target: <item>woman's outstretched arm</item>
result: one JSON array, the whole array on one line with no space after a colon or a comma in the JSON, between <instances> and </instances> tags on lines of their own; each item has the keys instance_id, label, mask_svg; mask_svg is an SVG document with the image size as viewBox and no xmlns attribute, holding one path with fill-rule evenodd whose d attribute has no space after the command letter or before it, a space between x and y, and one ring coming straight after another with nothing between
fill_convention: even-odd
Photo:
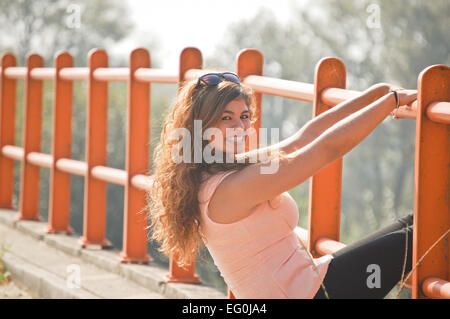
<instances>
[{"instance_id":1,"label":"woman's outstretched arm","mask_svg":"<svg viewBox=\"0 0 450 319\"><path fill-rule=\"evenodd\" d=\"M251 155L255 156L256 153L261 155L278 150L284 151L286 153L290 153L308 144L323 133L327 129L340 120L368 105L388 93L392 86L385 83L380 83L370 87L356 97L342 102L330 109L322 113L309 121L293 135L275 144L240 154L237 156Z\"/></svg>"},{"instance_id":2,"label":"woman's outstretched arm","mask_svg":"<svg viewBox=\"0 0 450 319\"><path fill-rule=\"evenodd\" d=\"M396 106L395 93L389 93L334 124L324 131L321 135L305 146L289 154L288 160L272 161L277 163L276 170L269 174L261 173L268 164L262 163L256 163L248 166L237 172L226 177L216 190L209 205L210 217L215 221L221 223L229 223L237 221L249 215L257 205L297 186L318 172L323 168L346 154L368 136L393 110ZM409 104L417 98L417 91L403 90L398 92L400 105Z\"/></svg>"}]
</instances>

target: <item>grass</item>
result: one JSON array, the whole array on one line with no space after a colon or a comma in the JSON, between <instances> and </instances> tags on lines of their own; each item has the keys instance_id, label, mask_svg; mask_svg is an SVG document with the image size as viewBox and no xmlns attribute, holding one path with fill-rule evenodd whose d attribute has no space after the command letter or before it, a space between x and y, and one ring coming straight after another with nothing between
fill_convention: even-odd
<instances>
[{"instance_id":1,"label":"grass","mask_svg":"<svg viewBox=\"0 0 450 319\"><path fill-rule=\"evenodd\" d=\"M11 274L7 269L5 263L3 259L4 254L8 251L8 247L7 246L3 241L0 245L0 285L3 285L8 283L11 279Z\"/></svg>"}]
</instances>

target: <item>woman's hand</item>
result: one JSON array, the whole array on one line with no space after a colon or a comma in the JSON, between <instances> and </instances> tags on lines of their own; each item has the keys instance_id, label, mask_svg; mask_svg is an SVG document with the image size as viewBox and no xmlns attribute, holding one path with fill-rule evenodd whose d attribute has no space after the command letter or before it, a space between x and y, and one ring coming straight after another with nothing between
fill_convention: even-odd
<instances>
[{"instance_id":1,"label":"woman's hand","mask_svg":"<svg viewBox=\"0 0 450 319\"><path fill-rule=\"evenodd\" d=\"M399 86L387 83L379 83L372 85L368 90L377 92L380 96L382 96L388 94L393 90L397 91L397 92L399 99L399 106L407 105L412 103L413 101L417 99L417 90L407 90Z\"/></svg>"},{"instance_id":2,"label":"woman's hand","mask_svg":"<svg viewBox=\"0 0 450 319\"><path fill-rule=\"evenodd\" d=\"M398 95L399 101L399 106L408 105L410 104L417 99L417 90L412 90L398 89L400 90L396 90Z\"/></svg>"},{"instance_id":3,"label":"woman's hand","mask_svg":"<svg viewBox=\"0 0 450 319\"><path fill-rule=\"evenodd\" d=\"M375 96L376 94L376 99L389 93L390 89L393 89L394 86L392 84L386 83L378 83L369 87L365 92L374 92Z\"/></svg>"},{"instance_id":4,"label":"woman's hand","mask_svg":"<svg viewBox=\"0 0 450 319\"><path fill-rule=\"evenodd\" d=\"M394 106L394 110L391 113L394 119L398 119L397 115L397 111L398 107L403 106L405 105L410 106L411 103L417 99L417 90L396 89L397 94L398 98L398 105Z\"/></svg>"},{"instance_id":5,"label":"woman's hand","mask_svg":"<svg viewBox=\"0 0 450 319\"><path fill-rule=\"evenodd\" d=\"M417 90L407 90L399 86L387 83L379 83L372 85L368 90L377 92L380 96L382 96L388 94L392 90L393 90L397 91L399 99L399 106L407 105L412 103L413 101L417 99Z\"/></svg>"}]
</instances>

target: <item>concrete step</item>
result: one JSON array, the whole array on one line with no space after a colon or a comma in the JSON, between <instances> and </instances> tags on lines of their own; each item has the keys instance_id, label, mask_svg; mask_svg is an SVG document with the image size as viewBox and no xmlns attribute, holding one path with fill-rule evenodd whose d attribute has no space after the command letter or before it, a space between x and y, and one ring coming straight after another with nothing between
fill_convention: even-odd
<instances>
[{"instance_id":1,"label":"concrete step","mask_svg":"<svg viewBox=\"0 0 450 319\"><path fill-rule=\"evenodd\" d=\"M8 282L0 284L0 299L32 299L32 297L30 293L27 289L22 286L20 286L15 282L11 280L8 281Z\"/></svg>"},{"instance_id":2,"label":"concrete step","mask_svg":"<svg viewBox=\"0 0 450 319\"><path fill-rule=\"evenodd\" d=\"M168 269L154 263L144 264L125 264L120 262L117 256L119 251L112 249L82 249L78 242L79 235L51 234L46 234L46 223L38 221L16 221L17 212L12 210L0 209L0 245L6 246L7 250L3 257L4 261L14 280L22 284L34 293L33 297L44 298L76 298L87 299L106 298L111 299L134 298L145 298L158 299L162 298L205 299L222 299L227 297L215 288L203 284L197 285L174 283L166 283L164 279Z\"/></svg>"}]
</instances>

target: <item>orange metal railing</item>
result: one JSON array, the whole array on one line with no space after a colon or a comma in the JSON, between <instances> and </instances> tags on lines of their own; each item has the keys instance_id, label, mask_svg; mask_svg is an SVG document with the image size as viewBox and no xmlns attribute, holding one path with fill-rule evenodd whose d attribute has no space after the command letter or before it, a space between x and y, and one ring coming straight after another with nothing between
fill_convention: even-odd
<instances>
[{"instance_id":1,"label":"orange metal railing","mask_svg":"<svg viewBox=\"0 0 450 319\"><path fill-rule=\"evenodd\" d=\"M103 50L91 50L87 67L73 67L73 57L67 52L58 53L54 61L54 67L43 67L43 58L35 54L28 56L26 67L16 67L16 57L8 53L2 56L0 74L0 207L12 208L14 160L23 162L18 220L38 220L39 168L46 167L51 169L48 232L72 233L69 223L70 174L85 176L84 218L83 233L80 239L80 246L94 245L105 246L111 245L106 238L106 182L125 186L123 247L119 257L122 262L151 262L151 257L147 254L146 220L144 214L138 214L145 205L145 192L151 189L152 177L146 175L149 165L149 151L150 83L167 83L180 85L184 80L189 80L211 71L202 69L202 54L197 48L186 48L181 52L178 72L151 68L149 51L140 48L132 51L128 68L108 68L108 54ZM415 119L417 124L416 137L413 265L419 264L412 274L413 298L450 298L449 239L436 243L437 239L450 228L449 200L450 126L450 67L436 64L424 70L418 78L418 100L410 105L401 107L397 114L399 118ZM263 76L263 56L258 50L246 49L237 55L236 71L244 83L255 90L258 120L255 124L256 129L260 128L262 96L266 94L312 102L314 117L339 103L361 93L346 89L346 68L338 58L323 58L316 66L314 84L291 81ZM332 253L345 245L339 241L342 158L328 166L311 178L309 201L309 230L298 228L300 236L314 256ZM125 170L106 167L107 109L107 94L109 81L123 81L128 83L126 150ZM79 80L88 82L86 141L86 161L71 160L72 84ZM54 108L52 154L44 154L40 152L42 101L42 83L45 79L54 81ZM20 79L25 81L25 109L23 133L23 147L14 146L16 81ZM186 268L178 268L176 256L170 256L169 272L166 281L171 282L200 283L193 264Z\"/></svg>"}]
</instances>

